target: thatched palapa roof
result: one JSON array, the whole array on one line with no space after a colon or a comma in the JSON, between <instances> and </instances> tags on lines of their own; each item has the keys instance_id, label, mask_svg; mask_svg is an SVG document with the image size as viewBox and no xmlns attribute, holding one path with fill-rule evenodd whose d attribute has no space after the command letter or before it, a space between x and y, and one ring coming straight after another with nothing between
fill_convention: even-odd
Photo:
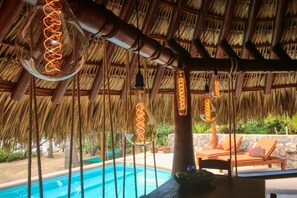
<instances>
[{"instance_id":1,"label":"thatched palapa roof","mask_svg":"<svg viewBox=\"0 0 297 198\"><path fill-rule=\"evenodd\" d=\"M236 100L236 111L238 119L245 119L253 116L262 117L270 113L293 115L297 109L296 98L297 76L296 72L297 42L297 0L160 0L139 0L139 18L141 33L147 37L141 41L150 42L156 40L161 51L149 60L144 54L141 58L141 70L145 77L146 88L152 105L152 112L158 122L173 122L174 94L174 68L176 68L176 57L180 55L174 45L174 41L168 44L168 40L173 39L186 50L186 54L192 57L190 64L203 58L207 61L208 57L216 58L216 64L225 94L220 98L215 100L218 112L218 123L227 123L228 71L224 65L229 65L230 58L239 58L239 64L246 65L239 68L235 74L233 83ZM107 99L103 101L103 89L107 90L107 86L103 87L103 52L107 52L107 58L110 62L109 67L111 103L113 123L116 131L121 131L125 122L127 105L127 88L133 85L137 67L137 57L133 50L118 45L111 40L118 40L127 32L134 32L136 24L136 17L135 0L95 0L102 10L109 10L114 14L105 25L113 22L120 24L110 37L101 37L101 33L95 34L96 29L86 26L91 24L100 25L105 15L109 16L110 12L98 13L101 18L88 22L79 9L76 14L80 23L87 24L84 28L89 40L88 57L86 62L80 72L80 81L83 130L85 134L102 130L103 117L107 117L107 128L109 128L109 114ZM27 136L29 121L29 74L21 65L16 55L15 42L22 23L32 6L19 0L0 0L0 114L0 140L18 139L23 142ZM41 129L47 136L60 138L64 138L71 131L72 78L61 82L50 82L38 79L36 83L36 90L38 106L38 117ZM201 65L191 65L197 70L191 72L192 117L198 119L201 106L205 79L211 81L213 74L214 66L209 64ZM244 60L257 60L260 66L250 67L251 63ZM122 38L124 42L131 42L136 40L132 34L131 38ZM173 60L164 64L160 60L168 57ZM98 27L102 33L110 29ZM126 87L128 75L132 82ZM271 60L264 64L261 59ZM102 43L107 40L106 49ZM94 2L84 1L86 5ZM125 27L121 24L132 24ZM199 48L199 40L203 46ZM32 4L34 0L28 1ZM105 115L103 109L106 108ZM125 30L130 27L129 31Z\"/></svg>"}]
</instances>

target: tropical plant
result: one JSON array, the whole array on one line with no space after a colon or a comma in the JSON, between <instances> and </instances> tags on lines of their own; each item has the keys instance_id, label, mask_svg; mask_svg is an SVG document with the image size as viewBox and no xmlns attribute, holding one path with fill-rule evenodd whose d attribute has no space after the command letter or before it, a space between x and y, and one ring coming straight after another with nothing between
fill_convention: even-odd
<instances>
[{"instance_id":1,"label":"tropical plant","mask_svg":"<svg viewBox=\"0 0 297 198\"><path fill-rule=\"evenodd\" d=\"M209 123L201 122L197 122L195 123L194 124L192 128L193 132L193 133L202 134L212 133L211 132L211 127Z\"/></svg>"},{"instance_id":2,"label":"tropical plant","mask_svg":"<svg viewBox=\"0 0 297 198\"><path fill-rule=\"evenodd\" d=\"M163 146L168 146L168 135L173 132L174 128L172 125L167 124L163 123L164 124L160 124L158 127L157 140L157 144Z\"/></svg>"},{"instance_id":3,"label":"tropical plant","mask_svg":"<svg viewBox=\"0 0 297 198\"><path fill-rule=\"evenodd\" d=\"M292 119L291 117L290 127L294 133L297 133L297 114L296 114L294 115L293 115Z\"/></svg>"}]
</instances>

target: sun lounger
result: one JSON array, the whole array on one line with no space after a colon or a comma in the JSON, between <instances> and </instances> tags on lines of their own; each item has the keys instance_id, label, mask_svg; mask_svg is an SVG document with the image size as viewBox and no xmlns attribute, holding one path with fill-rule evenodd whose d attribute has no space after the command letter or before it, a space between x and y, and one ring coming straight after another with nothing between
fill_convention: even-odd
<instances>
[{"instance_id":1,"label":"sun lounger","mask_svg":"<svg viewBox=\"0 0 297 198\"><path fill-rule=\"evenodd\" d=\"M200 151L196 151L195 156L196 154L197 163L199 158L206 159L216 159L220 156L225 156L230 154L230 150L229 135L226 135L226 136L221 144L220 143L217 149L213 149ZM236 146L237 150L238 150L242 142L242 138L244 138L240 135L236 134ZM231 140L231 145L235 145L234 144L234 141L233 134ZM231 150L233 153L235 149L234 146L232 146Z\"/></svg>"},{"instance_id":2,"label":"sun lounger","mask_svg":"<svg viewBox=\"0 0 297 198\"><path fill-rule=\"evenodd\" d=\"M237 155L237 165L238 167L242 166L263 165L268 165L270 168L272 164L280 164L282 170L285 170L285 160L280 158L274 157L271 156L271 155L275 148L278 141L272 138L261 138L258 142L254 148L260 148L264 150L263 156L253 156L252 157L251 152L240 154ZM231 162L231 167L232 169L235 165L235 157L236 156L232 155ZM226 160L230 159L230 156L221 156L217 158L221 160Z\"/></svg>"}]
</instances>

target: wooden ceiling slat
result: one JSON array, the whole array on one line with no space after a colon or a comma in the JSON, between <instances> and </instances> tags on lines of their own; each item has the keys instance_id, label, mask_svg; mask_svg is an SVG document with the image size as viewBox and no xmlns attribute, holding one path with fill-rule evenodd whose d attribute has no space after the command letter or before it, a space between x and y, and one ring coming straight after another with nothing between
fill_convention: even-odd
<instances>
[{"instance_id":1,"label":"wooden ceiling slat","mask_svg":"<svg viewBox=\"0 0 297 198\"><path fill-rule=\"evenodd\" d=\"M103 71L102 62L101 65L97 72L97 73L93 82L92 88L89 97L90 101L94 101L96 97L97 96L101 86L103 78ZM119 17L123 20L125 20L125 21L132 15L133 7L133 0L129 0L124 3ZM105 64L109 65L112 58L115 53L114 52L116 46L114 44L110 43L108 43L106 51L107 63Z\"/></svg>"},{"instance_id":2,"label":"wooden ceiling slat","mask_svg":"<svg viewBox=\"0 0 297 198\"><path fill-rule=\"evenodd\" d=\"M232 19L233 14L236 2L236 0L229 0L227 4L227 7L225 13L224 21L222 29L220 31L219 43L222 40L227 38L227 36L230 32L231 27ZM223 55L223 50L218 46L217 45L217 50L216 57L218 58L222 58L224 54Z\"/></svg>"},{"instance_id":3,"label":"wooden ceiling slat","mask_svg":"<svg viewBox=\"0 0 297 198\"><path fill-rule=\"evenodd\" d=\"M195 40L200 38L201 35L203 31L204 25L204 21L206 21L206 19L210 5L212 1L213 0L203 0L202 9L201 9L202 11L198 18L198 21L195 27L193 38L194 38L191 44L190 51L191 54L194 58L196 54L196 52L194 47L195 43Z\"/></svg>"},{"instance_id":4,"label":"wooden ceiling slat","mask_svg":"<svg viewBox=\"0 0 297 198\"><path fill-rule=\"evenodd\" d=\"M247 20L246 30L244 36L244 43L248 42L248 41L252 40L253 35L254 35L256 20L257 15L260 9L260 5L262 0L253 0L249 11L248 22ZM250 55L247 49L246 49L243 44L242 49L241 57L245 59L249 58Z\"/></svg>"},{"instance_id":5,"label":"wooden ceiling slat","mask_svg":"<svg viewBox=\"0 0 297 198\"><path fill-rule=\"evenodd\" d=\"M283 33L283 27L285 18L285 14L287 5L287 0L279 0L278 3L278 5L276 17L274 25L274 31L272 41L271 50L274 45L279 44L281 37ZM266 94L270 94L271 92L271 86L272 88L274 74L272 73L268 73L267 75L266 73L265 84L265 88L264 93ZM272 59L276 59L278 57L274 54L273 50L270 54L270 58Z\"/></svg>"}]
</instances>

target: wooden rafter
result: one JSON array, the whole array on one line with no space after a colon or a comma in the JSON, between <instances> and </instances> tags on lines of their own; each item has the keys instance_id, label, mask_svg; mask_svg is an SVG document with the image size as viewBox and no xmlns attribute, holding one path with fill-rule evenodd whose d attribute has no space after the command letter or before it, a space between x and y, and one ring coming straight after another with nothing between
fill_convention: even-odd
<instances>
[{"instance_id":1,"label":"wooden rafter","mask_svg":"<svg viewBox=\"0 0 297 198\"><path fill-rule=\"evenodd\" d=\"M281 45L278 44L278 45L273 46L272 50L276 55L279 59L288 60L292 60L291 58L285 51L281 46Z\"/></svg>"},{"instance_id":2,"label":"wooden rafter","mask_svg":"<svg viewBox=\"0 0 297 198\"><path fill-rule=\"evenodd\" d=\"M160 5L160 0L154 0L150 5L149 11L146 16L143 27L142 28L142 32L145 34L147 34L151 28L153 24L151 23L153 18L155 15L158 9L159 3ZM153 85L153 88L151 93L150 96L151 99L154 99L156 95L154 95L158 92L158 88L160 85L161 80L155 78L162 78L165 70L165 68L162 68L158 67L158 70L161 70L159 71L157 71L155 77ZM137 56L135 55L133 55L132 60L132 62L130 66L130 74L129 74L132 78L136 75L137 69ZM127 79L129 78L126 78L126 80L123 86L121 95L120 99L123 100L126 98L127 92L127 88L126 83L128 82Z\"/></svg>"},{"instance_id":3,"label":"wooden rafter","mask_svg":"<svg viewBox=\"0 0 297 198\"><path fill-rule=\"evenodd\" d=\"M206 58L211 58L211 57L208 52L205 48L200 40L201 39L195 39L194 42L194 44L198 52L201 56L201 57Z\"/></svg>"},{"instance_id":4,"label":"wooden rafter","mask_svg":"<svg viewBox=\"0 0 297 198\"><path fill-rule=\"evenodd\" d=\"M229 58L240 59L239 57L226 40L225 39L221 41L220 45L221 47L225 52ZM237 98L239 98L241 94L242 90L243 82L244 78L244 74L245 73L241 72L237 75L236 82L234 96Z\"/></svg>"},{"instance_id":5,"label":"wooden rafter","mask_svg":"<svg viewBox=\"0 0 297 198\"><path fill-rule=\"evenodd\" d=\"M220 32L219 42L226 38L227 36L230 32L232 20L232 17L234 10L236 2L236 0L229 0L227 4L227 10L226 8L225 14L223 26ZM216 57L218 58L222 58L223 56L223 50L218 46L217 45L217 50Z\"/></svg>"},{"instance_id":6,"label":"wooden rafter","mask_svg":"<svg viewBox=\"0 0 297 198\"><path fill-rule=\"evenodd\" d=\"M20 1L21 0L14 1L8 0L4 0L1 7L0 8L0 42L2 42L8 32L13 24L14 21L21 11L24 6L24 2ZM12 92L11 97L12 99L17 101L21 99L28 86L29 85L23 84L23 83L27 76L29 80L29 74L24 74L27 72L24 68L20 74L21 82L17 83L15 88Z\"/></svg>"},{"instance_id":7,"label":"wooden rafter","mask_svg":"<svg viewBox=\"0 0 297 198\"><path fill-rule=\"evenodd\" d=\"M58 83L58 84L53 94L52 99L51 98L52 103L57 104L59 104L61 102L66 91L73 79L73 77L70 78L65 80L64 80ZM65 65L69 65L70 63L70 59L66 60L65 61ZM91 36L87 35L87 39L88 38ZM91 33L86 33L89 34Z\"/></svg>"},{"instance_id":8,"label":"wooden rafter","mask_svg":"<svg viewBox=\"0 0 297 198\"><path fill-rule=\"evenodd\" d=\"M13 0L15 1L8 0L4 0L0 8L0 41L1 43L8 32L13 23L18 16L24 6L24 2L20 0Z\"/></svg>"},{"instance_id":9,"label":"wooden rafter","mask_svg":"<svg viewBox=\"0 0 297 198\"><path fill-rule=\"evenodd\" d=\"M251 41L247 41L245 44L246 51L247 50L248 50L250 54L251 54L254 59L264 59L263 55L260 53Z\"/></svg>"},{"instance_id":10,"label":"wooden rafter","mask_svg":"<svg viewBox=\"0 0 297 198\"><path fill-rule=\"evenodd\" d=\"M272 47L280 42L282 34L283 34L283 26L285 18L285 13L287 5L287 0L281 0L283 1L278 1L278 7L275 21L274 26L274 31L272 41L271 50L272 48ZM267 75L266 73L265 84L265 88L264 92L265 94L269 94L271 93L271 89L273 82L273 77L274 77L273 73L268 73ZM271 59L275 59L278 57L272 52L270 53L270 57Z\"/></svg>"},{"instance_id":11,"label":"wooden rafter","mask_svg":"<svg viewBox=\"0 0 297 198\"><path fill-rule=\"evenodd\" d=\"M14 89L15 83L9 82L2 82L0 85L0 91L3 92L10 92ZM36 95L39 96L52 96L54 90L50 89L38 88L36 88ZM273 85L272 88L273 89L294 88L297 88L297 84L293 84L289 84ZM257 87L244 87L241 92L259 91L264 90L265 86L261 86ZM159 89L158 95L159 94L172 94L174 93L174 89ZM191 90L191 94L205 94L205 90ZM91 92L88 90L81 90L81 96L88 96ZM111 95L115 95L119 96L121 93L121 91L117 91L111 90L110 93ZM72 90L66 90L64 97L65 96L72 96ZM222 92L226 93L229 91L227 90L222 90ZM29 93L28 89L25 93L25 94L29 95ZM98 94L102 94L104 93L100 90ZM146 91L151 92L151 89Z\"/></svg>"},{"instance_id":12,"label":"wooden rafter","mask_svg":"<svg viewBox=\"0 0 297 198\"><path fill-rule=\"evenodd\" d=\"M22 69L22 71L16 84L12 92L11 93L11 99L17 101L19 101L24 95L29 85L30 78L30 74L29 73L26 69Z\"/></svg>"},{"instance_id":13,"label":"wooden rafter","mask_svg":"<svg viewBox=\"0 0 297 198\"><path fill-rule=\"evenodd\" d=\"M195 27L193 38L194 38L191 44L190 48L190 52L193 58L194 56L195 58L196 52L194 47L195 43L195 40L200 38L201 35L203 31L204 25L204 21L206 21L206 19L210 5L212 1L213 0L203 0L203 1L200 14L198 18L198 21Z\"/></svg>"},{"instance_id":14,"label":"wooden rafter","mask_svg":"<svg viewBox=\"0 0 297 198\"><path fill-rule=\"evenodd\" d=\"M246 26L246 30L244 36L244 42L242 43L245 43L251 40L254 34L255 26L256 23L255 23L257 15L259 11L261 2L263 0L253 0L252 2L251 0L251 5L249 11L248 20ZM239 73L236 80L235 91L235 97L238 98L240 97L242 90L245 74L245 73L241 72L243 73ZM247 49L242 44L242 50L241 57L245 59L248 59L250 55Z\"/></svg>"},{"instance_id":15,"label":"wooden rafter","mask_svg":"<svg viewBox=\"0 0 297 198\"><path fill-rule=\"evenodd\" d=\"M254 34L256 18L259 11L261 2L263 0L255 0L251 1L251 6L249 11L248 22L247 20L246 30L244 36L244 43L245 43L249 41L253 39L252 38ZM241 57L245 59L249 58L250 55L247 49L246 49L243 44L242 49Z\"/></svg>"},{"instance_id":16,"label":"wooden rafter","mask_svg":"<svg viewBox=\"0 0 297 198\"><path fill-rule=\"evenodd\" d=\"M98 70L95 77L91 90L89 97L90 101L94 101L96 97L97 96L101 86L103 78L103 71L102 62L101 65ZM127 20L132 14L133 8L133 0L129 0L124 3L119 17L123 20ZM107 63L105 64L109 65L112 58L114 54L115 47L117 47L114 44L110 43L108 43L106 51Z\"/></svg>"}]
</instances>

